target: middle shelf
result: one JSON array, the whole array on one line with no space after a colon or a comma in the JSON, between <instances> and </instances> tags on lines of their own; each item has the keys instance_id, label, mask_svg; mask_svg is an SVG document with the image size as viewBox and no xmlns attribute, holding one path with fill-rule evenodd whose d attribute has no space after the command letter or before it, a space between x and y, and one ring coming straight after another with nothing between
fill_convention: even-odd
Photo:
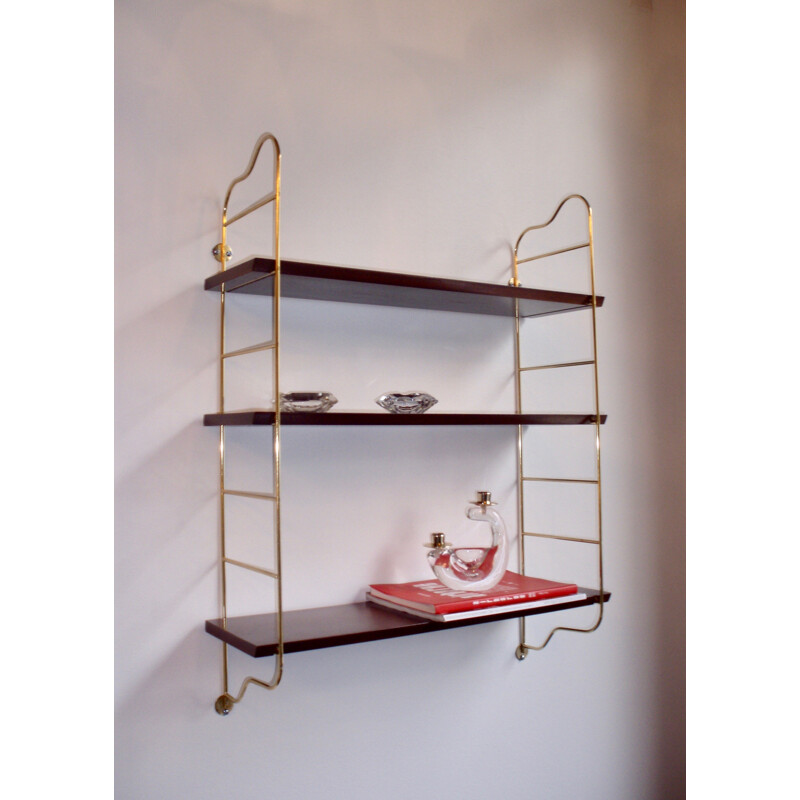
<instances>
[{"instance_id":1,"label":"middle shelf","mask_svg":"<svg viewBox=\"0 0 800 800\"><path fill-rule=\"evenodd\" d=\"M317 413L301 412L281 412L280 425L340 425L344 426L421 425L584 425L595 424L595 415L546 413L524 414L502 413L457 413L437 412L422 414L394 414L382 412L354 412ZM248 409L221 413L211 413L204 415L204 426L264 426L273 425L275 421L275 411ZM601 415L600 422L605 423L607 415Z\"/></svg>"}]
</instances>

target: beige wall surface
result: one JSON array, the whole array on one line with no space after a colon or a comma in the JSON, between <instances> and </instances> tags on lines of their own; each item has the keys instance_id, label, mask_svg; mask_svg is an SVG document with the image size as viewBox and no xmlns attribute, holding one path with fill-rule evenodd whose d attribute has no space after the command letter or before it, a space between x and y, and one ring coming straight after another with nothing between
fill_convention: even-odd
<instances>
[{"instance_id":1,"label":"beige wall surface","mask_svg":"<svg viewBox=\"0 0 800 800\"><path fill-rule=\"evenodd\" d=\"M116 410L116 781L118 798L466 798L677 799L684 785L684 285L684 3L616 0L456 1L124 0L116 4ZM607 298L598 318L601 405L609 420L603 430L603 519L607 586L614 595L600 629L591 635L557 634L546 649L517 662L515 621L286 656L284 680L273 693L253 687L226 719L212 709L221 688L221 644L203 631L203 620L219 616L217 432L200 421L217 403L218 298L201 287L217 265L212 257L223 193L264 130L276 134L283 150L283 257L410 273L506 283L512 245L522 228L546 220L563 197L576 191L590 199L594 213L598 292ZM422 543L434 529L469 537L463 507L477 489L492 489L516 539L515 432L459 428L430 430L285 430L283 476L285 604L288 609L357 601L368 583L427 577ZM511 410L511 331L507 320L286 300L282 318L284 388L333 390L343 408L367 408L385 390L423 389L440 398L439 408ZM230 234L235 258L268 250L268 215ZM242 614L270 605L272 593L244 581L232 589ZM249 482L269 442L232 436ZM273 665L231 654L231 686L248 674L270 677ZM232 309L244 323L243 339L257 337L258 302L244 301ZM243 396L260 390L237 376ZM522 282L540 283L533 269Z\"/></svg>"}]
</instances>

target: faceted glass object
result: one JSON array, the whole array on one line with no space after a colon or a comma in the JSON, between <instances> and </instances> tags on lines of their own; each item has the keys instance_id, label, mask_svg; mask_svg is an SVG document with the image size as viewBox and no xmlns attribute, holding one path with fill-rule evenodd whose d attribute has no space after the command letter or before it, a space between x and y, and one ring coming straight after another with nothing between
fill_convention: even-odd
<instances>
[{"instance_id":1,"label":"faceted glass object","mask_svg":"<svg viewBox=\"0 0 800 800\"><path fill-rule=\"evenodd\" d=\"M466 516L471 520L488 523L491 530L491 545L487 547L454 548L444 540L444 534L433 534L430 549L427 555L428 561L437 579L447 587L458 590L477 591L485 591L495 586L505 574L507 568L509 555L505 523L491 501L491 492L478 492L478 500L466 507Z\"/></svg>"},{"instance_id":2,"label":"faceted glass object","mask_svg":"<svg viewBox=\"0 0 800 800\"><path fill-rule=\"evenodd\" d=\"M291 412L325 412L329 410L338 402L337 398L332 394L328 392L297 392L291 393L281 394L281 410Z\"/></svg>"},{"instance_id":3,"label":"faceted glass object","mask_svg":"<svg viewBox=\"0 0 800 800\"><path fill-rule=\"evenodd\" d=\"M420 392L405 392L403 393L387 393L376 399L376 403L391 413L402 414L418 414L423 413L429 409L438 402L436 398L428 394Z\"/></svg>"}]
</instances>

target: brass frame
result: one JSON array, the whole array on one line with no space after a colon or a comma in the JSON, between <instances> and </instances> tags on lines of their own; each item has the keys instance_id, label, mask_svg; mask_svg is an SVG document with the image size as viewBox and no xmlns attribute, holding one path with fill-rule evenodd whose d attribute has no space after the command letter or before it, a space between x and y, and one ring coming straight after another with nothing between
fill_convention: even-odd
<instances>
[{"instance_id":1,"label":"brass frame","mask_svg":"<svg viewBox=\"0 0 800 800\"><path fill-rule=\"evenodd\" d=\"M526 643L526 620L522 616L519 621L520 643L516 650L517 659L523 660L529 650L542 650L558 630L588 633L598 629L603 617L604 603L602 533L602 509L600 431L601 420L599 402L596 313L597 307L595 280L593 229L591 206L583 196L574 194L563 199L547 222L526 228L519 236L513 250L513 268L510 286L520 286L518 265L588 247L591 288L592 338L592 359L588 360L523 367L520 362L520 320L518 300L515 311L515 367L516 413L522 413L521 377L523 372L538 370L593 365L595 413L594 417L596 473L595 479L578 479L563 477L524 476L523 453L523 426L518 426L517 439L518 511L520 570L525 575L525 537L556 539L597 547L597 559L599 590L598 615L594 624L587 628L555 626L540 645ZM596 485L597 498L597 539L525 531L525 517L524 484L528 481L540 481ZM584 204L587 214L588 241L556 250L519 259L519 248L525 236L532 231L543 229L552 223L569 200L578 200Z\"/></svg>"},{"instance_id":2,"label":"brass frame","mask_svg":"<svg viewBox=\"0 0 800 800\"><path fill-rule=\"evenodd\" d=\"M220 559L222 619L224 627L227 622L227 566L235 566L275 579L277 634L278 644L274 672L269 682L250 676L244 679L236 696L229 693L228 664L228 645L223 641L223 693L215 701L215 711L225 716L241 700L251 683L269 689L275 689L282 678L284 650L281 563L280 451L281 422L280 395L280 184L281 153L277 139L270 133L263 133L257 141L245 172L232 181L227 190L222 208L221 241L212 251L224 271L232 253L227 242L227 227L266 204L273 204L273 248L275 264L274 276L272 340L229 352L225 350L225 307L226 291L225 282L221 284L220 304L219 398L218 405L220 414L225 413L225 361L230 358L265 350L273 350L273 378L275 405L275 421L273 427L273 491L269 493L243 491L227 489L225 483L225 425L220 425L219 445ZM230 495L274 502L274 528L275 570L269 570L259 566L229 558L226 553L225 498ZM273 145L274 177L272 191L232 217L228 218L228 209L233 188L251 175L264 143L269 142Z\"/></svg>"},{"instance_id":3,"label":"brass frame","mask_svg":"<svg viewBox=\"0 0 800 800\"><path fill-rule=\"evenodd\" d=\"M221 600L223 627L227 626L227 568L231 566L255 572L275 580L277 644L274 672L270 681L250 676L245 677L236 696L229 692L228 645L222 641L223 692L215 702L215 711L226 716L242 698L251 683L271 690L278 686L283 675L284 652L281 553L281 484L280 318L281 271L280 240L281 151L277 139L270 133L264 133L257 139L247 169L228 186L222 209L221 240L212 251L224 272L232 254L227 241L228 226L266 205L273 204L273 234L274 270L272 340L230 351L225 350L226 288L223 280L220 293L220 341L218 370L219 390L218 407L220 415L225 413L225 363L230 358L266 350L273 350L274 419L272 448L273 468L273 492L258 492L227 489L225 482L225 424L219 426L219 487ZM521 322L518 299L515 304L515 405L517 415L522 413L521 376L526 371L592 365L594 378L596 471L595 479L536 476L525 476L523 466L523 426L519 425L517 431L518 515L520 550L520 571L525 574L525 537L558 539L597 547L599 588L598 618L589 628L555 626L540 645L525 643L525 617L519 619L520 643L516 651L517 658L522 661L530 650L542 650L558 630L588 633L596 630L602 621L604 605L600 440L600 410L599 405L594 252L591 206L583 196L575 194L564 199L547 222L526 228L519 236L513 250L512 286L520 286L519 265L582 248L589 248L590 264L593 359L588 360L523 367L520 362L520 342ZM573 537L526 531L524 523L524 485L528 480L596 485L598 539ZM226 524L225 499L229 495L274 503L274 534L275 570L229 558L226 549ZM565 204L572 199L584 203L587 213L588 242L520 259L519 248L527 233L547 227L554 221ZM252 173L263 146L267 142L272 143L274 172L272 191L229 218L228 209L233 189Z\"/></svg>"}]
</instances>

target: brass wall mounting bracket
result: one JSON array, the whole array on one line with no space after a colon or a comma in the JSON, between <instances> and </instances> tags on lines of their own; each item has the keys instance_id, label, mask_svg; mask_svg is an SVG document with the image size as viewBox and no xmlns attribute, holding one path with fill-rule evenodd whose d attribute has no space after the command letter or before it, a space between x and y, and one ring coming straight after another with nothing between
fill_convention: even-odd
<instances>
[{"instance_id":1,"label":"brass wall mounting bracket","mask_svg":"<svg viewBox=\"0 0 800 800\"><path fill-rule=\"evenodd\" d=\"M232 255L232 250L228 247L224 247L224 261L222 255L223 251L223 247L222 243L217 243L212 250L212 253L216 260L222 263L231 259Z\"/></svg>"},{"instance_id":2,"label":"brass wall mounting bracket","mask_svg":"<svg viewBox=\"0 0 800 800\"><path fill-rule=\"evenodd\" d=\"M214 707L216 712L221 715L224 716L228 715L234 706L234 700L227 694L222 694L215 702Z\"/></svg>"}]
</instances>

